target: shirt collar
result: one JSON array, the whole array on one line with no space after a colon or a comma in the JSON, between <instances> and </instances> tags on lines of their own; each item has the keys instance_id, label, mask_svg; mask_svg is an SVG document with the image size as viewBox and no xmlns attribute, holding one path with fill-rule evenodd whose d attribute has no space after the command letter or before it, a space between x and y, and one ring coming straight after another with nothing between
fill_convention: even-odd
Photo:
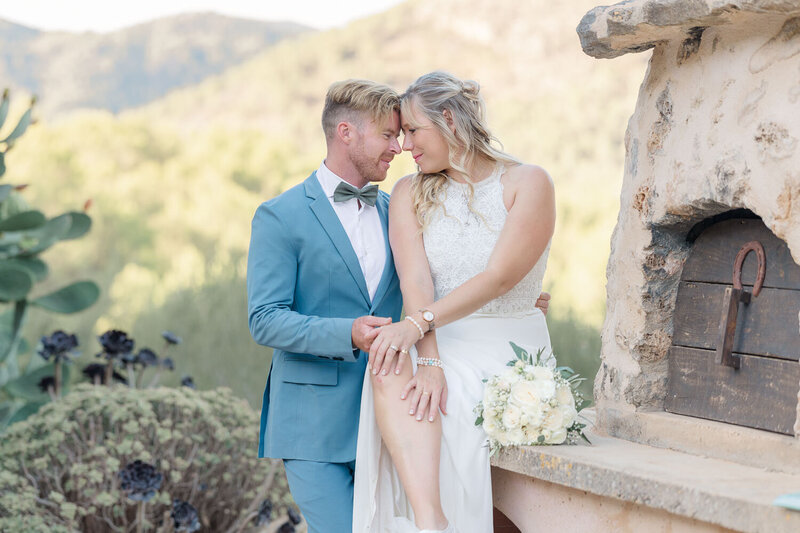
<instances>
[{"instance_id":1,"label":"shirt collar","mask_svg":"<svg viewBox=\"0 0 800 533\"><path fill-rule=\"evenodd\" d=\"M328 168L323 160L317 172L317 177L325 194L329 198L333 198L335 189L340 183L345 181Z\"/></svg>"}]
</instances>

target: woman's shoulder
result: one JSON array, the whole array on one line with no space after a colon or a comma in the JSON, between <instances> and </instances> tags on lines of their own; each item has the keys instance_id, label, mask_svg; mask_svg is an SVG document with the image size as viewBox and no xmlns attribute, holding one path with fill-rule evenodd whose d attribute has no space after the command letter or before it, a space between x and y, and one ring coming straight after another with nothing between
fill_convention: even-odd
<instances>
[{"instance_id":1,"label":"woman's shoulder","mask_svg":"<svg viewBox=\"0 0 800 533\"><path fill-rule=\"evenodd\" d=\"M518 190L552 191L554 187L553 180L547 171L542 167L538 165L524 163L510 166L505 173L505 185L513 187Z\"/></svg>"},{"instance_id":2,"label":"woman's shoulder","mask_svg":"<svg viewBox=\"0 0 800 533\"><path fill-rule=\"evenodd\" d=\"M410 196L411 192L412 181L416 174L410 174L401 178L397 181L392 189L391 196L392 198L399 197L397 198Z\"/></svg>"}]
</instances>

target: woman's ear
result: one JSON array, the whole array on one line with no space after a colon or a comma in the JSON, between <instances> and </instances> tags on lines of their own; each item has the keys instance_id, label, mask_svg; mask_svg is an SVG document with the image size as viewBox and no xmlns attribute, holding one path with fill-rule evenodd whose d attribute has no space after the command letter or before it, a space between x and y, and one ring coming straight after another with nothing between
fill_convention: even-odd
<instances>
[{"instance_id":1,"label":"woman's ear","mask_svg":"<svg viewBox=\"0 0 800 533\"><path fill-rule=\"evenodd\" d=\"M443 111L443 115L447 124L447 125L451 131L451 132L455 133L455 127L452 114L450 110L448 109L444 109Z\"/></svg>"}]
</instances>

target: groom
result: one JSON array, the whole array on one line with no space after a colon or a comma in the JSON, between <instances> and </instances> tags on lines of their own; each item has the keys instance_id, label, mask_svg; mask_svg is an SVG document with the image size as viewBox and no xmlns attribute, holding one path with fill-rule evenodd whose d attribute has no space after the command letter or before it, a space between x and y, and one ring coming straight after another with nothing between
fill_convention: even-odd
<instances>
[{"instance_id":1,"label":"groom","mask_svg":"<svg viewBox=\"0 0 800 533\"><path fill-rule=\"evenodd\" d=\"M329 87L321 119L327 145L327 155L318 169L302 183L260 206L253 219L247 271L248 310L250 331L257 343L275 348L263 399L258 457L282 458L292 495L306 519L310 533L346 533L352 530L353 480L362 385L373 329L399 319L402 307L401 294L388 241L388 195L368 183L383 181L393 157L402 151L397 140L400 130L398 94L389 87L366 80L345 80ZM536 304L546 310L548 295Z\"/></svg>"}]
</instances>

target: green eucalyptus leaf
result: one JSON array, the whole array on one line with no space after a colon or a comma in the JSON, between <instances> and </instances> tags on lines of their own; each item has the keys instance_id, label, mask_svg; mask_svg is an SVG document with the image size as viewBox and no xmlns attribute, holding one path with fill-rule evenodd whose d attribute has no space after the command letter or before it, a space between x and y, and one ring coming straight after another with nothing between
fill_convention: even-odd
<instances>
[{"instance_id":1,"label":"green eucalyptus leaf","mask_svg":"<svg viewBox=\"0 0 800 533\"><path fill-rule=\"evenodd\" d=\"M5 174L6 170L5 157L5 153L4 151L0 151L0 177L1 177Z\"/></svg>"},{"instance_id":2,"label":"green eucalyptus leaf","mask_svg":"<svg viewBox=\"0 0 800 533\"><path fill-rule=\"evenodd\" d=\"M89 307L95 303L99 297L100 290L96 283L89 281L80 281L72 284L50 294L37 298L30 302L33 305L44 308L57 313L73 313L81 311Z\"/></svg>"},{"instance_id":3,"label":"green eucalyptus leaf","mask_svg":"<svg viewBox=\"0 0 800 533\"><path fill-rule=\"evenodd\" d=\"M18 343L17 350L17 354L20 355L28 353L30 351L31 347L30 343L24 338L20 338Z\"/></svg>"},{"instance_id":4,"label":"green eucalyptus leaf","mask_svg":"<svg viewBox=\"0 0 800 533\"><path fill-rule=\"evenodd\" d=\"M4 124L8 114L10 104L9 93L8 89L5 89L2 96L2 100L0 102L0 129Z\"/></svg>"},{"instance_id":5,"label":"green eucalyptus leaf","mask_svg":"<svg viewBox=\"0 0 800 533\"><path fill-rule=\"evenodd\" d=\"M60 239L65 240L76 239L86 234L90 230L92 222L91 218L84 213L78 212L71 212L66 215L70 215L71 223L68 232Z\"/></svg>"},{"instance_id":6,"label":"green eucalyptus leaf","mask_svg":"<svg viewBox=\"0 0 800 533\"><path fill-rule=\"evenodd\" d=\"M47 221L46 217L39 211L31 210L15 214L1 221L0 222L0 231L20 231L33 230L44 226Z\"/></svg>"},{"instance_id":7,"label":"green eucalyptus leaf","mask_svg":"<svg viewBox=\"0 0 800 533\"><path fill-rule=\"evenodd\" d=\"M4 142L10 145L24 133L30 125L32 121L32 108L29 108L22 116L14 129L2 142Z\"/></svg>"},{"instance_id":8,"label":"green eucalyptus leaf","mask_svg":"<svg viewBox=\"0 0 800 533\"><path fill-rule=\"evenodd\" d=\"M30 401L37 401L39 402L48 400L49 396L46 391L42 391L39 387L39 382L46 377L55 375L55 363L48 363L32 372L18 377L6 384L5 390L14 397L24 399ZM62 363L62 375L67 366Z\"/></svg>"},{"instance_id":9,"label":"green eucalyptus leaf","mask_svg":"<svg viewBox=\"0 0 800 533\"><path fill-rule=\"evenodd\" d=\"M530 362L530 357L527 351L517 345L513 342L509 342L517 358L518 359L524 362Z\"/></svg>"},{"instance_id":10,"label":"green eucalyptus leaf","mask_svg":"<svg viewBox=\"0 0 800 533\"><path fill-rule=\"evenodd\" d=\"M24 299L32 288L35 280L26 268L12 265L0 264L0 300L9 301L18 301Z\"/></svg>"},{"instance_id":11,"label":"green eucalyptus leaf","mask_svg":"<svg viewBox=\"0 0 800 533\"><path fill-rule=\"evenodd\" d=\"M47 401L33 401L25 404L14 413L8 422L9 426L17 422L25 421L29 417L37 412ZM49 402L49 395L47 398Z\"/></svg>"},{"instance_id":12,"label":"green eucalyptus leaf","mask_svg":"<svg viewBox=\"0 0 800 533\"><path fill-rule=\"evenodd\" d=\"M47 264L40 259L33 257L21 257L19 258L13 258L4 260L0 260L0 267L7 265L20 268L27 270L35 282L39 282L47 277L49 270Z\"/></svg>"},{"instance_id":13,"label":"green eucalyptus leaf","mask_svg":"<svg viewBox=\"0 0 800 533\"><path fill-rule=\"evenodd\" d=\"M14 186L6 184L0 186L0 203L6 200L14 189ZM2 152L0 152L0 166L2 166ZM2 176L2 172L0 172L0 176Z\"/></svg>"},{"instance_id":14,"label":"green eucalyptus leaf","mask_svg":"<svg viewBox=\"0 0 800 533\"><path fill-rule=\"evenodd\" d=\"M27 309L27 302L24 300L16 302L13 309L0 314L0 367L6 368L9 373L6 379L10 379L18 376L18 363L16 355L21 337L20 333L26 317Z\"/></svg>"},{"instance_id":15,"label":"green eucalyptus leaf","mask_svg":"<svg viewBox=\"0 0 800 533\"><path fill-rule=\"evenodd\" d=\"M35 240L35 243L25 249L24 256L31 256L39 253L45 250L63 238L70 230L72 224L70 215L64 214L46 221L44 225L28 233L27 236Z\"/></svg>"}]
</instances>

